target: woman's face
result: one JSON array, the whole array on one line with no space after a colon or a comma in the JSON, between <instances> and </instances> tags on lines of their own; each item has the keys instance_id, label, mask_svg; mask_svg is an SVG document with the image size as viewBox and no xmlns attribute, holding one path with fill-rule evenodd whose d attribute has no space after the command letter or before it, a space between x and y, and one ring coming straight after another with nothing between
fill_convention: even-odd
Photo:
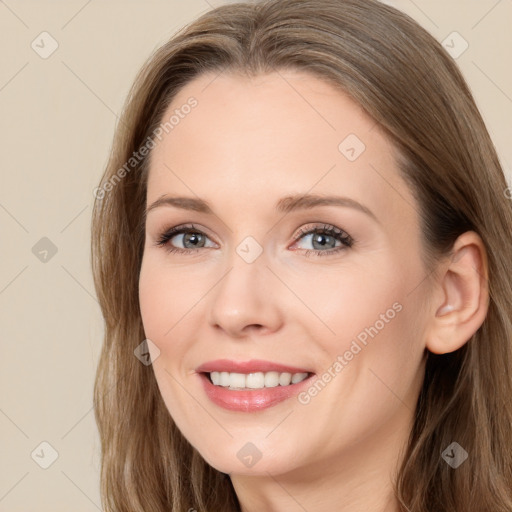
<instances>
[{"instance_id":1,"label":"woman's face","mask_svg":"<svg viewBox=\"0 0 512 512\"><path fill-rule=\"evenodd\" d=\"M152 153L147 194L146 241L140 276L140 304L145 332L153 359L153 369L166 407L182 433L210 465L225 473L250 475L277 474L303 470L324 472L338 460L337 469L372 460L378 464L395 457L411 426L414 408L423 378L425 346L423 334L429 312L425 270L422 265L417 203L398 174L392 147L373 120L347 96L321 80L304 73L285 71L249 79L227 74L201 76L184 87L172 103L162 122L174 116ZM185 232L168 233L170 228L186 228ZM184 199L158 203L154 201L179 197Z\"/></svg>"}]
</instances>

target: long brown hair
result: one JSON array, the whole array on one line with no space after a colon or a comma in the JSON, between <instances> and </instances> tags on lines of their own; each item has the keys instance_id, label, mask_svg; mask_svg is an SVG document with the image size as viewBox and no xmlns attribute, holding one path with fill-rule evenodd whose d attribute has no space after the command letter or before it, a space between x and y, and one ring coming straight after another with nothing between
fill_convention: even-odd
<instances>
[{"instance_id":1,"label":"long brown hair","mask_svg":"<svg viewBox=\"0 0 512 512\"><path fill-rule=\"evenodd\" d=\"M206 71L244 73L248 76L289 68L306 71L335 85L354 99L378 122L398 150L397 167L415 195L420 213L424 260L428 270L434 270L437 258L448 254L457 236L470 229L480 234L488 254L490 305L483 325L465 345L451 354L428 354L424 383L418 399L415 421L395 485L402 511L414 512L510 512L512 508L512 272L512 206L506 195L507 184L494 147L469 88L454 61L431 35L404 13L373 0L272 0L221 6L201 16L153 53L136 77L117 128L109 160L97 192L92 221L92 266L96 290L105 322L105 335L95 383L94 402L102 449L101 492L105 512L185 512L191 509L212 512L241 510L229 477L208 465L177 429L160 395L152 369L134 357L134 350L145 339L138 301L138 280L144 244L143 212L145 207L148 158L132 157L152 137L173 97L186 83ZM440 453L455 440L470 456L456 471L443 460Z\"/></svg>"}]
</instances>

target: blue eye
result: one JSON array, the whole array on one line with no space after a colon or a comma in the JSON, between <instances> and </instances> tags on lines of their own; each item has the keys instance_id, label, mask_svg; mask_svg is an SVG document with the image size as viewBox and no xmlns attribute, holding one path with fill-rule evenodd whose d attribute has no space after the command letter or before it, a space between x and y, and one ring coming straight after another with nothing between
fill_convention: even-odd
<instances>
[{"instance_id":1,"label":"blue eye","mask_svg":"<svg viewBox=\"0 0 512 512\"><path fill-rule=\"evenodd\" d=\"M161 234L156 244L159 246L164 246L170 252L183 253L187 253L199 250L205 246L206 235L192 225L183 226L173 227ZM175 237L181 237L181 242L185 247L184 249L175 247L168 243ZM186 244L192 244L188 249Z\"/></svg>"},{"instance_id":2,"label":"blue eye","mask_svg":"<svg viewBox=\"0 0 512 512\"><path fill-rule=\"evenodd\" d=\"M294 239L296 242L300 240L309 238L309 242L313 244L314 249L301 249L307 257L312 255L319 256L333 254L353 246L354 241L352 237L342 230L330 225L317 226L308 230L302 228ZM206 245L208 239L207 235L193 226L195 225L184 225L171 228L162 233L156 243L159 246L165 247L168 252L175 253L190 254L204 248L213 247ZM181 248L170 244L171 240L179 237L180 243L185 247Z\"/></svg>"},{"instance_id":3,"label":"blue eye","mask_svg":"<svg viewBox=\"0 0 512 512\"><path fill-rule=\"evenodd\" d=\"M304 249L306 256L314 255L319 256L329 255L346 249L352 247L354 241L351 236L342 230L330 225L325 225L322 227L317 227L308 230L304 229L300 230L299 235L296 239L297 240L309 238L309 240L313 245L313 250L308 249ZM328 250L318 249L327 247ZM338 241L339 245L335 245Z\"/></svg>"}]
</instances>

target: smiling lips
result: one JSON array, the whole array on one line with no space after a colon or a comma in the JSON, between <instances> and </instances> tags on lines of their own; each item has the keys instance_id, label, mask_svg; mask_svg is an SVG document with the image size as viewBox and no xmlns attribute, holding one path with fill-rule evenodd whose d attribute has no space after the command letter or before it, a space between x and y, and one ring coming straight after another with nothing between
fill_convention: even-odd
<instances>
[{"instance_id":1,"label":"smiling lips","mask_svg":"<svg viewBox=\"0 0 512 512\"><path fill-rule=\"evenodd\" d=\"M307 369L294 367L261 360L253 360L246 362L238 362L225 359L208 362L198 367L196 371L200 377L207 396L216 404L228 410L250 412L270 407L297 394L304 385L314 374Z\"/></svg>"}]
</instances>

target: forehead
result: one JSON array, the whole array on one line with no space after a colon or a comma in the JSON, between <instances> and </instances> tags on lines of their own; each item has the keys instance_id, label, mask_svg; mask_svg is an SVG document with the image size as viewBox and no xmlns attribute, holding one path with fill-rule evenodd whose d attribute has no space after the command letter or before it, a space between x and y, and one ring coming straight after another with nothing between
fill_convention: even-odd
<instances>
[{"instance_id":1,"label":"forehead","mask_svg":"<svg viewBox=\"0 0 512 512\"><path fill-rule=\"evenodd\" d=\"M369 205L381 215L402 215L407 202L413 202L397 171L393 147L374 120L344 92L330 84L307 73L287 70L249 78L227 73L202 75L189 83L177 94L162 119L164 123L174 116L173 126L157 144L152 154L148 184L148 202L164 194L180 194L201 196L212 203L226 204L226 197L232 207L260 209L273 206L281 196L297 193L339 193ZM195 102L194 108L188 108L192 97Z\"/></svg>"}]
</instances>

